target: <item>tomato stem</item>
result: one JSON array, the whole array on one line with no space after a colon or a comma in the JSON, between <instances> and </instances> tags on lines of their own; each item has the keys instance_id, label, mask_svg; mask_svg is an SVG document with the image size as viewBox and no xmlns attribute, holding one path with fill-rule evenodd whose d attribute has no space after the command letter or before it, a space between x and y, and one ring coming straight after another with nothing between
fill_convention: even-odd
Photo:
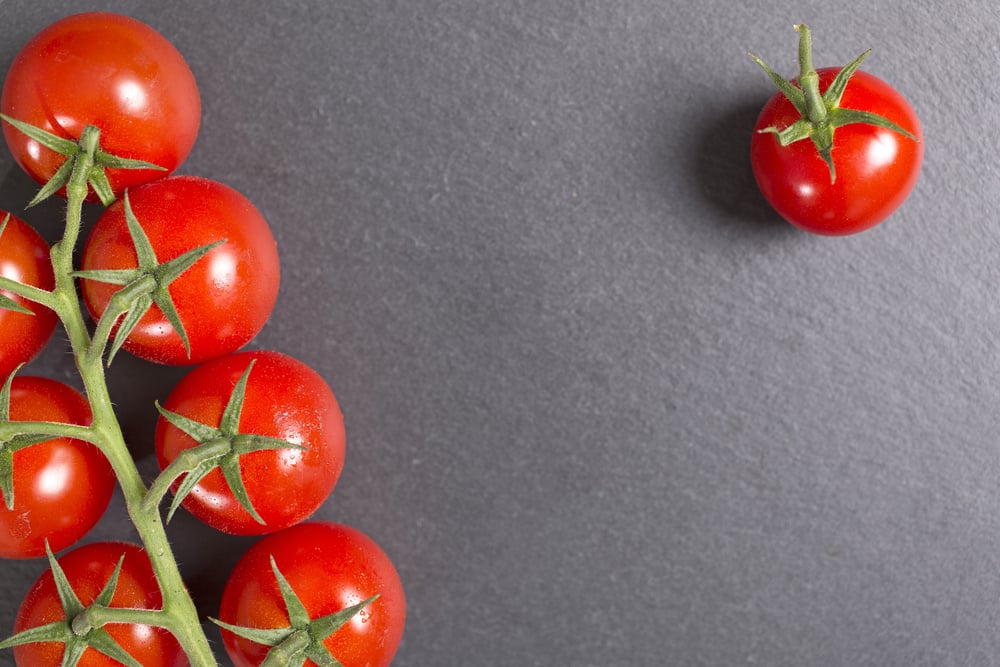
<instances>
[{"instance_id":1,"label":"tomato stem","mask_svg":"<svg viewBox=\"0 0 1000 667\"><path fill-rule=\"evenodd\" d=\"M70 623L73 632L79 636L83 636L91 630L110 624L122 623L137 624L163 628L169 630L170 620L162 610L110 607L98 605L93 605L74 617Z\"/></svg>"},{"instance_id":2,"label":"tomato stem","mask_svg":"<svg viewBox=\"0 0 1000 667\"><path fill-rule=\"evenodd\" d=\"M0 443L7 441L18 435L24 435L28 434L46 436L53 438L67 438L85 441L96 445L98 438L91 427L59 422L31 421L7 421L0 424Z\"/></svg>"},{"instance_id":3,"label":"tomato stem","mask_svg":"<svg viewBox=\"0 0 1000 667\"><path fill-rule=\"evenodd\" d=\"M819 88L819 77L813 65L811 32L806 24L796 24L795 29L799 34L799 59L800 73L798 79L799 84L804 94L807 118L816 126L826 121L828 114L828 109Z\"/></svg>"},{"instance_id":4,"label":"tomato stem","mask_svg":"<svg viewBox=\"0 0 1000 667\"><path fill-rule=\"evenodd\" d=\"M200 466L209 461L220 458L232 451L232 444L227 438L217 439L183 451L169 464L164 468L151 485L143 502L143 509L147 512L156 512L160 503L176 479L195 470Z\"/></svg>"},{"instance_id":5,"label":"tomato stem","mask_svg":"<svg viewBox=\"0 0 1000 667\"><path fill-rule=\"evenodd\" d=\"M83 204L88 192L88 179L94 164L93 156L97 148L98 133L95 127L81 139L81 147L85 149L76 159L71 177L66 186L67 200L66 223L63 236L52 248L51 257L56 285L52 295L53 306L65 328L93 415L93 421L89 431L90 438L103 452L113 469L123 493L128 513L148 554L162 594L163 608L154 618L173 634L195 667L213 667L217 665L194 604L182 578L165 532L163 521L158 511L144 511L143 504L147 491L126 444L108 389L101 353L95 354L77 294L73 269L73 252L80 232ZM103 328L99 330L100 339L107 335Z\"/></svg>"}]
</instances>

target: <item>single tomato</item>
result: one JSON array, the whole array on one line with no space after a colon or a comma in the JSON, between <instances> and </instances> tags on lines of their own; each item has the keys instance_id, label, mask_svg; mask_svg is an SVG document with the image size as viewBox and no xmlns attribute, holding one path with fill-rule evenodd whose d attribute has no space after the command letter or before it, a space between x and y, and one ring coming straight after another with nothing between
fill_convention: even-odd
<instances>
[{"instance_id":1,"label":"single tomato","mask_svg":"<svg viewBox=\"0 0 1000 667\"><path fill-rule=\"evenodd\" d=\"M13 453L13 509L8 509L5 503L0 503L0 558L31 558L44 555L46 539L54 552L70 546L92 529L107 509L116 483L110 464L98 448L87 442L65 438L55 438L19 449ZM17 375L12 379L9 410L10 421L46 421L82 425L91 424L90 404L78 391L53 379Z\"/></svg>"},{"instance_id":2,"label":"single tomato","mask_svg":"<svg viewBox=\"0 0 1000 667\"><path fill-rule=\"evenodd\" d=\"M109 608L162 609L162 596L147 554L141 547L130 543L110 542L95 542L77 548L59 557L58 562L80 603L86 607L94 602L111 578L120 558L122 566ZM104 627L107 633L127 652L145 667L179 667L189 664L178 643L167 630L146 625L114 623ZM14 633L65 620L66 615L50 568L37 580L21 604L15 622ZM57 667L63 664L64 643L43 642L14 646L16 665L27 667ZM122 664L91 648L86 648L77 667L111 667Z\"/></svg>"},{"instance_id":3,"label":"single tomato","mask_svg":"<svg viewBox=\"0 0 1000 667\"><path fill-rule=\"evenodd\" d=\"M322 641L326 651L345 667L387 667L391 662L403 637L406 615L406 600L398 572L386 554L370 537L351 527L329 522L307 522L265 537L250 548L238 562L227 581L220 605L219 620L234 626L254 628L290 628L291 624L288 608L272 566L272 561L312 620L333 614L378 596ZM236 667L257 666L264 661L270 647L245 639L226 629L222 629L223 644ZM305 664L315 667L315 662L306 659Z\"/></svg>"},{"instance_id":4,"label":"single tomato","mask_svg":"<svg viewBox=\"0 0 1000 667\"><path fill-rule=\"evenodd\" d=\"M276 301L281 277L276 243L267 222L251 202L234 189L211 179L189 176L174 176L128 191L128 201L160 264L201 246L224 240L167 286L190 345L190 357L181 337L159 307L153 304L124 341L124 349L141 358L158 363L176 365L194 364L238 350L252 339L266 324ZM104 212L93 227L83 250L81 267L84 271L137 268L139 262L126 220L125 200L118 200ZM119 285L84 278L81 283L85 305L96 321L103 314Z\"/></svg>"},{"instance_id":5,"label":"single tomato","mask_svg":"<svg viewBox=\"0 0 1000 667\"><path fill-rule=\"evenodd\" d=\"M46 27L28 42L14 58L0 95L0 112L64 138L78 140L87 124L99 128L101 149L116 156L147 161L166 169L108 170L108 179L117 196L128 188L160 178L176 169L191 151L199 129L201 109L198 89L192 72L178 50L158 32L134 18L107 12L89 12L68 16ZM45 147L5 122L2 131L15 160L36 182L47 183L66 158Z\"/></svg>"},{"instance_id":6,"label":"single tomato","mask_svg":"<svg viewBox=\"0 0 1000 667\"><path fill-rule=\"evenodd\" d=\"M247 379L238 428L239 433L266 436L302 447L254 451L239 456L239 472L251 505L264 523L258 522L239 502L219 467L205 475L183 501L183 506L202 521L224 532L245 535L273 532L302 521L311 516L330 495L344 466L345 434L342 413L333 392L321 376L305 364L285 354L271 351L248 351L214 359L193 369L177 384L163 404L163 409L211 427L218 427L238 381L253 363ZM184 450L197 446L200 442L161 416L155 434L155 451L162 470Z\"/></svg>"},{"instance_id":7,"label":"single tomato","mask_svg":"<svg viewBox=\"0 0 1000 667\"><path fill-rule=\"evenodd\" d=\"M775 93L760 112L751 141L750 152L753 173L764 197L781 216L797 227L822 235L846 235L861 232L885 220L904 202L917 181L924 153L923 132L916 114L905 97L882 80L859 69L835 83L842 68L812 69L808 60L799 78L791 81L792 93L803 98L797 107L785 92ZM780 133L795 134L794 129L802 129L795 141L783 146ZM823 118L812 125L803 119L816 112ZM808 39L807 27L799 26L804 39ZM824 96L823 105L808 101ZM850 66L859 65L865 53ZM817 96L810 96L808 89L814 88ZM824 147L827 134L832 141Z\"/></svg>"},{"instance_id":8,"label":"single tomato","mask_svg":"<svg viewBox=\"0 0 1000 667\"><path fill-rule=\"evenodd\" d=\"M2 295L12 300L18 305L31 311L31 314L0 308L0 384L18 366L31 360L43 349L52 336L57 323L57 315L51 310L5 291L0 291ZM45 290L53 290L54 280L47 243L30 225L11 215L4 226L3 221L7 214L0 210L0 275L11 280Z\"/></svg>"}]
</instances>

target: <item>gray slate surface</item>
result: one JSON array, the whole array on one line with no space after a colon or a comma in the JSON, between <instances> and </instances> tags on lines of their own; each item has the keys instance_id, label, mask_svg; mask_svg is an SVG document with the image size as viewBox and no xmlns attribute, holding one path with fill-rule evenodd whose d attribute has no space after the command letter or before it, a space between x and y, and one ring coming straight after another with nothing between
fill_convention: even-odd
<instances>
[{"instance_id":1,"label":"gray slate surface","mask_svg":"<svg viewBox=\"0 0 1000 667\"><path fill-rule=\"evenodd\" d=\"M989 665L1000 663L1000 605L997 305L1000 189L997 185L998 10L989 2L755 2L367 0L363 2L102 2L88 5L134 15L159 29L183 51L202 86L202 135L182 171L223 180L251 198L271 222L283 256L283 282L275 317L252 346L282 350L316 367L334 387L347 417L348 459L342 480L319 516L355 525L378 540L398 565L409 597L409 619L398 667L474 666ZM865 68L906 93L923 121L927 141L924 173L909 201L885 225L846 240L811 237L776 219L755 189L746 157L750 128L772 85L744 54L749 48L789 76L796 74L794 22L813 27L817 66L841 64L874 46ZM184 514L170 528L179 556L204 613L214 615L225 572L252 540L218 536ZM120 356L111 382L140 465L151 474L152 406L184 373ZM31 34L80 3L9 0L1 3L0 73ZM0 628L10 628L19 599L44 563L30 560L0 567ZM0 154L0 207L19 211L35 188L5 153ZM57 340L30 370L71 380L65 349ZM90 539L132 539L118 500ZM61 206L52 203L23 215L55 239Z\"/></svg>"}]
</instances>

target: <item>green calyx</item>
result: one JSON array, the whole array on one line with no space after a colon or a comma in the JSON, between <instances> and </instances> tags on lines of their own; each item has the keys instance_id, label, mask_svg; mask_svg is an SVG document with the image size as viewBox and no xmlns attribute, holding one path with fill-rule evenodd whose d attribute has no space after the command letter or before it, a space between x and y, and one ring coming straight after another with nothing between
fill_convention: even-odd
<instances>
[{"instance_id":1,"label":"green calyx","mask_svg":"<svg viewBox=\"0 0 1000 667\"><path fill-rule=\"evenodd\" d=\"M289 618L289 625L283 628L266 629L237 626L212 618L214 623L240 637L271 648L261 667L302 667L307 659L322 667L343 667L342 663L333 656L323 642L352 619L357 614L377 599L378 595L329 615L312 619L290 584L282 574L272 556L270 560L272 571L277 581Z\"/></svg>"},{"instance_id":2,"label":"green calyx","mask_svg":"<svg viewBox=\"0 0 1000 667\"><path fill-rule=\"evenodd\" d=\"M119 644L102 626L110 623L123 623L134 617L140 622L156 618L164 612L157 610L117 609L109 607L117 587L124 556L120 558L114 571L98 595L90 605L83 605L47 543L46 550L55 585L64 611L64 619L22 631L0 642L0 649L34 643L53 642L65 644L62 666L73 667L79 664L86 650L90 648L128 667L143 667L140 663Z\"/></svg>"},{"instance_id":3,"label":"green calyx","mask_svg":"<svg viewBox=\"0 0 1000 667\"><path fill-rule=\"evenodd\" d=\"M168 288L171 283L196 262L217 246L226 243L224 239L191 250L167 262L160 264L149 240L133 212L126 191L124 201L126 222L136 252L138 267L133 269L82 270L71 273L75 277L123 286L113 297L98 327L104 334L124 314L114 338L107 362L109 366L117 352L148 310L155 304L177 332L189 357L191 350L187 335Z\"/></svg>"},{"instance_id":4,"label":"green calyx","mask_svg":"<svg viewBox=\"0 0 1000 667\"><path fill-rule=\"evenodd\" d=\"M0 495L2 495L5 506L11 512L14 508L14 463L13 458L15 452L38 443L45 442L53 437L49 435L22 432L14 434L11 438L0 438ZM0 423L9 423L11 386L19 367L9 375L0 391Z\"/></svg>"},{"instance_id":5,"label":"green calyx","mask_svg":"<svg viewBox=\"0 0 1000 667\"><path fill-rule=\"evenodd\" d=\"M832 154L835 129L849 124L862 123L889 129L916 141L914 135L885 117L869 112L839 107L841 99L851 77L858 69L871 50L867 50L841 69L824 92L819 91L819 77L812 63L812 43L810 29L804 23L793 26L799 34L799 62L800 70L797 85L783 78L759 58L751 53L750 57L762 68L779 90L792 104L801 116L796 122L785 128L771 127L763 128L760 132L774 133L782 147L801 140L811 139L819 154L828 166L832 183L837 179Z\"/></svg>"},{"instance_id":6,"label":"green calyx","mask_svg":"<svg viewBox=\"0 0 1000 667\"><path fill-rule=\"evenodd\" d=\"M165 409L157 403L156 408L167 421L200 444L183 452L164 470L148 493L145 502L147 509L155 507L166 492L166 487L183 474L183 479L178 486L167 515L168 521L185 499L203 478L216 468L220 469L229 488L240 505L261 525L266 523L255 509L244 484L240 464L241 456L257 451L289 449L304 450L304 446L264 435L240 433L239 426L248 378L255 362L251 361L235 386L217 427L198 422Z\"/></svg>"},{"instance_id":7,"label":"green calyx","mask_svg":"<svg viewBox=\"0 0 1000 667\"><path fill-rule=\"evenodd\" d=\"M119 157L101 150L99 142L100 129L91 125L85 127L78 141L64 138L22 121L0 114L1 119L46 148L66 157L65 161L52 177L39 191L27 206L33 206L53 195L72 181L74 173L78 170L86 170L85 181L106 207L114 202L116 198L106 174L106 169L152 169L165 171L164 168L146 161Z\"/></svg>"},{"instance_id":8,"label":"green calyx","mask_svg":"<svg viewBox=\"0 0 1000 667\"><path fill-rule=\"evenodd\" d=\"M30 315L34 315L34 313L29 309L22 306L12 299L4 294L0 294L0 309L6 309ZM0 244L2 244L2 237L11 216L7 213L0 222Z\"/></svg>"},{"instance_id":9,"label":"green calyx","mask_svg":"<svg viewBox=\"0 0 1000 667\"><path fill-rule=\"evenodd\" d=\"M94 440L92 430L87 426L47 421L10 421L10 413L11 391L14 378L25 364L21 363L11 372L0 389L0 494L8 511L14 510L14 456L17 451L60 437L81 439L90 442Z\"/></svg>"}]
</instances>

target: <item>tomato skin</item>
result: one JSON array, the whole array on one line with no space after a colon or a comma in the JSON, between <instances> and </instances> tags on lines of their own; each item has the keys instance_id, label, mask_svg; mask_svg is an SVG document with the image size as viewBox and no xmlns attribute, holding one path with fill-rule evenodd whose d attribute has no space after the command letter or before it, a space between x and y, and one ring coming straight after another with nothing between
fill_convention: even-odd
<instances>
[{"instance_id":1,"label":"tomato skin","mask_svg":"<svg viewBox=\"0 0 1000 667\"><path fill-rule=\"evenodd\" d=\"M390 664L402 639L406 614L406 599L398 573L386 554L372 539L354 528L332 522L307 522L265 537L250 548L237 563L226 584L220 605L219 620L238 626L266 628L288 627L290 621L270 563L271 556L313 619L334 613L378 594L378 598L327 639L325 645L345 667L384 667ZM222 629L223 644L236 667L260 666L269 649ZM308 659L306 665L315 666Z\"/></svg>"},{"instance_id":2,"label":"tomato skin","mask_svg":"<svg viewBox=\"0 0 1000 667\"><path fill-rule=\"evenodd\" d=\"M0 309L0 382L6 379L17 366L34 358L45 346L51 338L58 320L54 311L7 292L0 292L35 314L31 315L6 309ZM54 282L48 246L42 237L30 225L11 215L0 238L0 275L19 282L46 290L53 290ZM0 210L0 221L8 214Z\"/></svg>"},{"instance_id":3,"label":"tomato skin","mask_svg":"<svg viewBox=\"0 0 1000 667\"><path fill-rule=\"evenodd\" d=\"M171 174L188 156L198 133L201 111L200 99L193 73L175 47L154 29L130 17L104 12L89 12L69 16L48 26L31 39L14 58L0 95L0 109L4 114L66 138L78 140L85 126L93 125L101 129L101 149L116 156L149 161L167 170L108 170L109 180L117 196L126 189ZM66 159L4 123L3 134L16 161L36 182L45 183Z\"/></svg>"},{"instance_id":4,"label":"tomato skin","mask_svg":"<svg viewBox=\"0 0 1000 667\"><path fill-rule=\"evenodd\" d=\"M765 104L758 118L751 142L751 165L760 190L775 210L790 223L807 231L823 235L845 235L864 231L883 221L902 204L916 183L922 163L924 149L922 129L915 112L904 97L879 78L859 70L850 78L839 107L873 112L890 120L913 134L917 141L891 130L865 124L850 124L835 129L832 157L836 171L836 181L831 183L830 172L811 140L805 139L782 148L773 133L760 133L761 129L771 126L784 129L801 117L784 95L777 93ZM834 78L839 68L817 69L820 80L820 91L824 91Z\"/></svg>"},{"instance_id":5,"label":"tomato skin","mask_svg":"<svg viewBox=\"0 0 1000 667\"><path fill-rule=\"evenodd\" d=\"M175 365L194 364L235 351L255 337L269 319L279 291L280 265L276 242L265 219L249 200L232 188L213 180L191 176L173 176L129 191L129 202L161 264L197 247L225 239L226 243L213 249L170 284L168 288L191 345L191 357L187 356L183 341L157 306L152 306L126 340L123 348L138 357L157 363ZM136 268L138 259L126 224L124 200L117 201L104 212L91 231L84 248L81 265L84 270ZM86 307L95 320L101 316L119 286L82 279L81 284Z\"/></svg>"},{"instance_id":6,"label":"tomato skin","mask_svg":"<svg viewBox=\"0 0 1000 667\"><path fill-rule=\"evenodd\" d=\"M238 380L252 361L254 365L248 379L239 429L241 433L251 433L274 437L305 446L305 450L286 449L260 451L240 456L242 477L254 508L266 523L261 525L237 502L219 469L208 474L185 499L183 506L201 520L221 531L233 534L252 535L273 532L305 520L315 512L331 493L343 468L346 444L342 412L332 391L320 375L303 363L287 355L271 351L247 351L213 360L197 367L181 380L162 405L168 410L214 427L218 426L224 409ZM161 417L158 422L155 437L156 454L161 470L184 450L197 445L196 441Z\"/></svg>"},{"instance_id":7,"label":"tomato skin","mask_svg":"<svg viewBox=\"0 0 1000 667\"><path fill-rule=\"evenodd\" d=\"M162 609L162 597L146 552L139 545L117 542L98 542L85 545L63 555L58 561L78 598L85 607L93 602L110 578L119 559L125 555L116 590L109 606L154 609ZM145 667L180 667L189 663L176 640L165 630L144 625L110 624L105 628L119 644ZM47 570L36 582L23 601L16 617L14 632L20 631L65 619L51 570ZM61 664L64 647L61 643L48 642L17 646L13 649L17 665L27 667L56 667ZM79 663L79 667L112 667L122 664L88 648Z\"/></svg>"},{"instance_id":8,"label":"tomato skin","mask_svg":"<svg viewBox=\"0 0 1000 667\"><path fill-rule=\"evenodd\" d=\"M116 483L111 467L104 455L91 443L63 438L56 438L14 452L14 506L12 511L0 502L0 558L32 558L45 555L45 539L56 552L73 544L93 528L107 509ZM88 425L91 420L90 408L85 398L73 388L52 379L17 375L12 381L10 405L11 421L44 421Z\"/></svg>"}]
</instances>

